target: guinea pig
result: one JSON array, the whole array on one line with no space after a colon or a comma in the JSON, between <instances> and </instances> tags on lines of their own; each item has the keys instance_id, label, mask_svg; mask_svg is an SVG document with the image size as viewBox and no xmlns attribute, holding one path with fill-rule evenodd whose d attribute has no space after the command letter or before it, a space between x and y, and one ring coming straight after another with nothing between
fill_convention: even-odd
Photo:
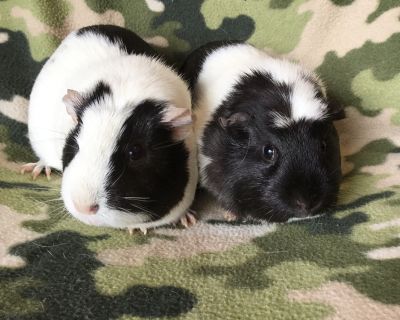
<instances>
[{"instance_id":1,"label":"guinea pig","mask_svg":"<svg viewBox=\"0 0 400 320\"><path fill-rule=\"evenodd\" d=\"M44 168L49 177L51 168L63 171L61 194L67 210L80 221L91 225L121 228L139 228L143 230L174 222L185 215L194 198L198 173L195 136L192 124L191 98L187 83L144 41L130 30L110 25L97 25L83 28L69 34L46 63L35 81L30 98L28 121L29 138L33 149L40 161L23 166L22 171L32 171L35 178Z\"/></svg>"},{"instance_id":2,"label":"guinea pig","mask_svg":"<svg viewBox=\"0 0 400 320\"><path fill-rule=\"evenodd\" d=\"M201 186L214 195L219 205L226 210L228 218L252 218L278 222L284 222L291 218L303 218L323 213L334 207L337 198L341 176L339 139L332 121L344 117L343 109L337 104L329 103L322 83L315 74L290 61L274 58L250 45L234 41L210 43L196 50L188 56L181 70L192 92L192 101L195 118L195 133L197 138Z\"/></svg>"}]
</instances>

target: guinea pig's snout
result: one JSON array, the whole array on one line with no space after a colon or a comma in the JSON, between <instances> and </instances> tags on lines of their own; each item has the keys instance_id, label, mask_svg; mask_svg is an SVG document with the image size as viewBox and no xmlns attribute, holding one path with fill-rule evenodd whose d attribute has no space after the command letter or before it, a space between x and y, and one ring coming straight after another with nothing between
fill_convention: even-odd
<instances>
[{"instance_id":1,"label":"guinea pig's snout","mask_svg":"<svg viewBox=\"0 0 400 320\"><path fill-rule=\"evenodd\" d=\"M89 204L85 204L81 202L73 201L74 206L77 211L82 214L84 214L91 215L96 214L99 209L99 205L95 203Z\"/></svg>"},{"instance_id":2,"label":"guinea pig's snout","mask_svg":"<svg viewBox=\"0 0 400 320\"><path fill-rule=\"evenodd\" d=\"M297 190L292 190L289 194L289 204L292 210L293 210L293 214L297 217L306 217L314 214L321 208L322 204L322 198L321 193L309 190L309 192L300 192Z\"/></svg>"},{"instance_id":3,"label":"guinea pig's snout","mask_svg":"<svg viewBox=\"0 0 400 320\"><path fill-rule=\"evenodd\" d=\"M314 213L319 210L322 204L322 200L321 202L320 197L318 194L311 194L307 196L301 195L302 194L297 194L293 196L292 201L292 206L294 210L297 217L305 217Z\"/></svg>"}]
</instances>

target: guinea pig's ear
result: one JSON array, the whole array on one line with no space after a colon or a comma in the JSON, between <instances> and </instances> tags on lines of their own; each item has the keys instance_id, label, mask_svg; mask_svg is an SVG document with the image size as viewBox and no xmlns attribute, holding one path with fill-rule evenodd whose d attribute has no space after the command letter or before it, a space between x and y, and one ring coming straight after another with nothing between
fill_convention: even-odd
<instances>
[{"instance_id":1,"label":"guinea pig's ear","mask_svg":"<svg viewBox=\"0 0 400 320\"><path fill-rule=\"evenodd\" d=\"M329 119L333 120L331 121L341 120L345 118L345 113L343 105L338 101L335 98L329 97L327 103Z\"/></svg>"},{"instance_id":2,"label":"guinea pig's ear","mask_svg":"<svg viewBox=\"0 0 400 320\"><path fill-rule=\"evenodd\" d=\"M233 114L228 117L220 117L219 119L219 123L221 126L224 129L235 124L241 124L246 123L249 119L249 115L246 113L240 112L238 112Z\"/></svg>"},{"instance_id":3,"label":"guinea pig's ear","mask_svg":"<svg viewBox=\"0 0 400 320\"><path fill-rule=\"evenodd\" d=\"M66 107L66 109L67 113L71 116L75 123L78 123L77 109L76 108L82 103L83 99L82 95L77 91L71 89L67 89L67 94L64 95L63 99L62 99Z\"/></svg>"},{"instance_id":4,"label":"guinea pig's ear","mask_svg":"<svg viewBox=\"0 0 400 320\"><path fill-rule=\"evenodd\" d=\"M162 122L167 124L172 130L173 138L175 141L179 141L183 140L191 134L192 128L193 118L191 110L184 108L180 108L172 106L168 106L164 112Z\"/></svg>"}]
</instances>

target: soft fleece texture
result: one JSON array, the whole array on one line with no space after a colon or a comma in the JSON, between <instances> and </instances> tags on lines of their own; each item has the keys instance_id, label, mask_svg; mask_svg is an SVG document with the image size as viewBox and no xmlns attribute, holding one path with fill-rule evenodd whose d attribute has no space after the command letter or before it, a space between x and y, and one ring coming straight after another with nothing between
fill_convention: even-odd
<instances>
[{"instance_id":1,"label":"soft fleece texture","mask_svg":"<svg viewBox=\"0 0 400 320\"><path fill-rule=\"evenodd\" d=\"M400 53L400 9L398 0L341 0L212 0L198 1L176 0L119 0L85 0L39 1L17 0L0 2L0 319L137 319L142 318L221 319L400 319ZM347 118L337 123L342 145L344 177L337 211L333 216L282 225L245 223L241 224L219 221L220 213L207 199L200 199L199 211L204 220L188 230L172 226L151 231L147 236L137 233L131 236L125 231L88 227L74 220L63 209L59 196L60 176L54 175L50 183L42 176L36 181L19 174L20 164L36 159L29 146L26 123L29 94L35 78L46 59L69 32L77 28L96 23L116 24L130 28L166 53L178 66L187 52L208 41L222 39L242 39L275 54L287 56L315 70L327 84L330 93L346 106Z\"/></svg>"}]
</instances>

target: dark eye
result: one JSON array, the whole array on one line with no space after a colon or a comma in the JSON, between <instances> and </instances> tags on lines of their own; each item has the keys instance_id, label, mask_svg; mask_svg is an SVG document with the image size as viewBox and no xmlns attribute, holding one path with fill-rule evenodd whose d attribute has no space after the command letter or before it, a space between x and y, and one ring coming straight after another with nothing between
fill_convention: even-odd
<instances>
[{"instance_id":1,"label":"dark eye","mask_svg":"<svg viewBox=\"0 0 400 320\"><path fill-rule=\"evenodd\" d=\"M144 150L142 146L137 144L132 146L131 146L129 150L128 151L129 160L131 161L135 161L138 160L143 157L144 153Z\"/></svg>"},{"instance_id":2,"label":"dark eye","mask_svg":"<svg viewBox=\"0 0 400 320\"><path fill-rule=\"evenodd\" d=\"M327 144L326 140L322 140L321 143L321 150L324 152L326 152L327 148Z\"/></svg>"},{"instance_id":3,"label":"dark eye","mask_svg":"<svg viewBox=\"0 0 400 320\"><path fill-rule=\"evenodd\" d=\"M264 146L262 150L262 154L264 159L269 162L273 162L275 160L277 151L276 151L275 147L268 145L266 146Z\"/></svg>"}]
</instances>

